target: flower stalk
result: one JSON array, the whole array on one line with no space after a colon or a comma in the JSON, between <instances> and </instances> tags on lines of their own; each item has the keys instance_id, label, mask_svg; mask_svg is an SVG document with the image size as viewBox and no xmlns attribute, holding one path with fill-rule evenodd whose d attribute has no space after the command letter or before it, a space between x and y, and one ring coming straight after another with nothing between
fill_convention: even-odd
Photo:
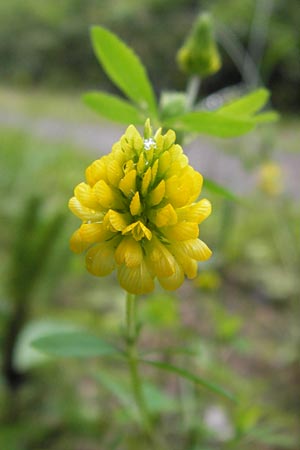
<instances>
[{"instance_id":1,"label":"flower stalk","mask_svg":"<svg viewBox=\"0 0 300 450\"><path fill-rule=\"evenodd\" d=\"M138 356L137 341L138 339L136 313L136 295L127 293L126 302L126 329L127 351L128 364L131 378L132 390L140 415L144 430L148 437L152 438L152 426L151 421L144 397L141 380L138 369Z\"/></svg>"}]
</instances>

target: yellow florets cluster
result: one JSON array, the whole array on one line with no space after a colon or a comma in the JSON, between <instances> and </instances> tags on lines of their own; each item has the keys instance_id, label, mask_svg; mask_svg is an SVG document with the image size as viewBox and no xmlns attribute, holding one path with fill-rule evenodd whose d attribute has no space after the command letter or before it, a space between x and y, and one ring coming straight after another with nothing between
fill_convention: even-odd
<instances>
[{"instance_id":1,"label":"yellow florets cluster","mask_svg":"<svg viewBox=\"0 0 300 450\"><path fill-rule=\"evenodd\" d=\"M211 252L204 242L199 239L199 224L211 213L211 203L205 199L197 201L203 182L202 175L193 169L188 163L188 158L184 155L181 147L175 143L176 137L174 131L170 130L163 136L160 129L153 137L150 126L147 120L143 138L133 125L129 126L124 135L113 147L111 153L93 162L86 170L86 181L79 184L74 191L74 195L69 202L70 210L84 222L71 238L71 249L77 253L87 250L86 259L87 270L97 276L105 276L117 268L119 284L127 291L134 294L142 294L150 292L154 289L154 281L156 277L164 289L175 290L182 284L185 275L189 278L194 278L197 274L198 261L206 260L211 256Z\"/></svg>"}]
</instances>

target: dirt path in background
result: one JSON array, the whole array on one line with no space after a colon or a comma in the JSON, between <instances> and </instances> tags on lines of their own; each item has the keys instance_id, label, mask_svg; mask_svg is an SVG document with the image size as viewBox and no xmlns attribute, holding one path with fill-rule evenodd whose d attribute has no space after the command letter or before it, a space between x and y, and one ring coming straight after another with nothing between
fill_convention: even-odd
<instances>
[{"instance_id":1,"label":"dirt path in background","mask_svg":"<svg viewBox=\"0 0 300 450\"><path fill-rule=\"evenodd\" d=\"M84 148L94 156L103 154L109 151L113 143L117 141L124 130L124 126L107 123L98 125L87 123L77 123L53 119L48 117L34 118L19 114L0 111L0 125L29 132L38 137L55 142L68 142L74 144L80 148ZM202 137L184 149L188 154L191 164L205 175L232 190L238 195L250 193L256 182L256 174L250 174L244 170L239 159L218 150L218 143ZM300 160L300 154L289 153L285 154L279 151L275 154L275 158L281 165L283 170L287 194L300 198L300 182L299 178Z\"/></svg>"}]
</instances>

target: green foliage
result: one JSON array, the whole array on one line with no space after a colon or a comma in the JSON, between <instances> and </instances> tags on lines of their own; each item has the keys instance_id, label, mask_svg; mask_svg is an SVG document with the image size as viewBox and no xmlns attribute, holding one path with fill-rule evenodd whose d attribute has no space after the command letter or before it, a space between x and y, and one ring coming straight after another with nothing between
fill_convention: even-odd
<instances>
[{"instance_id":1,"label":"green foliage","mask_svg":"<svg viewBox=\"0 0 300 450\"><path fill-rule=\"evenodd\" d=\"M132 400L137 384L129 384L127 361L133 373L138 365L145 379L141 392L153 420L153 434L167 437L175 449L199 450L267 448L298 448L298 425L295 419L299 406L296 401L299 354L298 298L300 290L297 272L300 260L299 211L285 193L273 198L251 193L246 208L240 208L230 200L243 201L228 189L205 177L204 188L210 191L215 211L206 232L210 236L215 256L203 269L197 282L182 287L181 301L165 294L139 299L140 322L118 350L124 299L112 278L100 285L86 276L74 260L69 267L66 254L67 224L59 212L70 194L70 186L82 173L83 158L77 148L33 138L29 134L2 130L0 190L4 199L1 226L1 253L5 263L1 269L6 277L6 288L1 296L0 329L14 332L13 339L7 339L8 332L2 340L3 381L11 383L0 383L0 404L4 420L0 430L0 447L17 450L43 448L59 450L80 447L95 449L101 447L114 450L147 448L148 438L139 431L144 418ZM164 127L175 125L179 141L202 133L220 137L237 136L255 128L255 124L277 120L275 112L260 112L268 100L268 91L260 89L211 111L195 109L196 98L189 92L168 92L162 94L158 113L152 88L140 60L120 39L105 29L93 28L94 49L108 76L129 99L94 91L85 96L85 102L104 117L122 123L141 124L148 115ZM92 2L61 1L60 5L41 3L34 12L38 18L68 28L67 38L73 33L64 19L78 15L83 19ZM252 134L247 141L258 165L272 152L268 140L255 141ZM139 7L139 2L123 3L117 1L114 18L127 25L132 13ZM149 17L155 11L174 17L173 12L182 2L148 1ZM243 28L243 14L251 9L250 3L231 2L241 13L241 21L233 26ZM242 160L242 141L235 141L232 152ZM140 334L144 351L136 352L131 343ZM35 2L31 0L21 7L20 15L33 9ZM46 45L33 31L32 44L34 61L34 45ZM202 284L206 269L217 276ZM50 317L49 324L39 324L39 316ZM9 8L6 2L1 10L8 18ZM61 357L54 361L40 352ZM115 346L99 335L108 336Z\"/></svg>"},{"instance_id":2,"label":"green foliage","mask_svg":"<svg viewBox=\"0 0 300 450\"><path fill-rule=\"evenodd\" d=\"M54 356L67 357L75 357L84 358L102 356L121 355L120 351L104 340L85 332L76 332L67 332L49 335L42 337L32 342L33 347L39 350Z\"/></svg>"},{"instance_id":3,"label":"green foliage","mask_svg":"<svg viewBox=\"0 0 300 450\"><path fill-rule=\"evenodd\" d=\"M110 391L123 407L127 415L131 416L134 420L140 422L141 418L136 407L132 401L132 397L130 393L130 384L127 379L121 379L121 377L113 377L110 373L106 373L104 370L95 374L95 379L99 382L109 391ZM143 386L144 395L148 407L151 414L171 413L178 408L176 400L169 395L163 390L154 384L146 380Z\"/></svg>"},{"instance_id":4,"label":"green foliage","mask_svg":"<svg viewBox=\"0 0 300 450\"><path fill-rule=\"evenodd\" d=\"M249 94L228 104L225 105L219 109L219 113L234 115L251 116L265 106L270 96L269 92L265 89L258 89Z\"/></svg>"},{"instance_id":5,"label":"green foliage","mask_svg":"<svg viewBox=\"0 0 300 450\"><path fill-rule=\"evenodd\" d=\"M159 293L155 294L149 295L147 303L143 304L140 315L142 320L149 325L148 326L155 328L162 328L166 329L171 328L178 326L179 320L179 310L178 299L171 295L166 293Z\"/></svg>"},{"instance_id":6,"label":"green foliage","mask_svg":"<svg viewBox=\"0 0 300 450\"><path fill-rule=\"evenodd\" d=\"M168 126L174 127L188 132L201 133L224 138L229 138L241 135L248 132L254 128L254 123L248 119L226 116L221 116L214 112L202 111L194 111L196 112L187 113L177 117L167 120Z\"/></svg>"},{"instance_id":7,"label":"green foliage","mask_svg":"<svg viewBox=\"0 0 300 450\"><path fill-rule=\"evenodd\" d=\"M137 109L130 103L118 97L101 92L91 92L84 95L83 98L84 102L90 107L103 117L111 121L120 123L125 124L131 123L142 124L146 121L143 113Z\"/></svg>"},{"instance_id":8,"label":"green foliage","mask_svg":"<svg viewBox=\"0 0 300 450\"><path fill-rule=\"evenodd\" d=\"M156 103L153 91L146 72L137 55L112 33L104 28L98 26L92 28L91 34L93 46L96 55L103 67L106 73L117 86L119 88L148 116L155 118L156 110Z\"/></svg>"},{"instance_id":9,"label":"green foliage","mask_svg":"<svg viewBox=\"0 0 300 450\"><path fill-rule=\"evenodd\" d=\"M24 211L16 230L15 231L16 238L13 246L12 259L9 280L9 289L16 302L25 302L28 298L34 285L39 278L44 268L48 258L50 258L52 248L63 227L65 215L59 212L44 224L40 219L42 204L42 199L32 196L24 203Z\"/></svg>"},{"instance_id":10,"label":"green foliage","mask_svg":"<svg viewBox=\"0 0 300 450\"><path fill-rule=\"evenodd\" d=\"M269 91L265 89L257 89L249 94L222 106L217 112L222 115L236 117L236 116L241 117L247 119L252 119L257 123L268 122L272 122L278 120L279 116L276 112L271 111L260 113L257 112L265 106L269 99L270 95ZM255 115L255 113L259 113Z\"/></svg>"},{"instance_id":11,"label":"green foliage","mask_svg":"<svg viewBox=\"0 0 300 450\"><path fill-rule=\"evenodd\" d=\"M190 106L194 104L188 105L188 92L185 96L181 93L162 95L160 119L156 117L156 103L151 85L141 62L131 49L115 35L102 27L93 27L92 32L92 40L95 53L107 74L116 85L139 107L140 111L134 106L121 99L100 92L89 93L84 98L85 102L101 115L116 122L126 123L127 119L132 119L132 124L139 124L148 117L156 124L157 119L163 127L169 126L178 131L179 137L185 133L201 133L221 137L232 137L239 136L253 129L258 121L272 121L278 116L269 112L260 120L260 115L254 117L253 114L263 107L269 98L268 91L264 89L258 90L239 99L229 105L224 106L215 112L201 111L183 112Z\"/></svg>"},{"instance_id":12,"label":"green foliage","mask_svg":"<svg viewBox=\"0 0 300 450\"><path fill-rule=\"evenodd\" d=\"M200 385L205 388L234 402L236 401L235 397L230 393L221 387L214 383L207 380L184 369L171 364L166 363L158 361L142 359L141 361L145 364L151 365L155 367L175 374L188 380L193 382L198 385Z\"/></svg>"},{"instance_id":13,"label":"green foliage","mask_svg":"<svg viewBox=\"0 0 300 450\"><path fill-rule=\"evenodd\" d=\"M275 200L250 193L246 208L238 208L237 221L228 221L229 233L222 249L216 241L225 237L218 234L224 230L222 219L223 194L211 190L209 196L213 201L214 209L209 228L203 229L214 250L214 258L208 266L203 268L195 285L185 285L180 294L181 299L158 294L152 298L141 298L138 306L143 327L140 331L143 351L139 357L152 363L139 363L145 382L144 395L160 435L172 432L174 450L190 448L215 450L221 448L245 450L264 447L297 449L297 383L293 381L295 367L299 358L297 311L292 304L299 294L298 272L300 237L298 227L299 211L287 196ZM125 362L117 353L94 357L93 352L109 352L98 336L109 337L109 341L119 344L124 299L112 279L102 284L87 276L74 258L70 267L61 260L61 249L67 245L69 231L65 228L58 242L58 259L54 259L56 268L63 277L55 278L55 289L48 298L49 278L48 266L43 269L31 303L30 320L19 335L14 352L14 367L28 376L18 392L19 403L8 402L19 415L9 422L5 414L0 430L0 443L5 448L41 448L47 441L47 450L60 450L80 444L88 448L140 448L142 438L138 430L140 419L134 405ZM10 202L4 202L2 212L1 256L8 264L17 226L21 221L21 211L25 211L26 200L38 185L45 201L38 215L43 230L54 211L65 205L72 183L82 175L82 166L92 158L81 153L70 145L51 142L12 130L1 130L1 168L0 189L4 196L10 193ZM44 336L62 334L76 337L88 328L89 337L81 349L92 338L91 358L72 357L54 359L30 346L30 342ZM233 392L238 401L237 405L218 393L197 383L199 374L205 375L204 381ZM206 270L215 271L221 280L217 289L204 289L200 282ZM10 310L10 301L6 292L1 297L0 327L2 332ZM2 415L8 411L3 382L0 393ZM68 353L76 341L61 341L53 350L54 354L66 344ZM284 137L292 132L291 122L277 142L282 145ZM210 423L210 414L223 419L217 427ZM171 365L168 369L155 366L152 362ZM59 185L59 191L53 199L53 185ZM49 323L39 323L41 317L49 317ZM287 125L281 122L278 129ZM261 205L259 215L255 210ZM296 280L291 282L291 273ZM234 152L240 148L235 144Z\"/></svg>"},{"instance_id":14,"label":"green foliage","mask_svg":"<svg viewBox=\"0 0 300 450\"><path fill-rule=\"evenodd\" d=\"M2 0L0 8L0 78L10 83L21 84L26 86L39 84L57 86L61 88L83 86L94 87L100 84L102 89L108 86L107 81L99 73L92 54L88 49L89 36L87 30L91 23L104 25L115 32L128 42L132 43L138 54L143 55L157 91L168 85L172 90L182 90L184 81L178 70L174 70L174 56L185 37L199 11L195 6L195 0L146 0L142 2L117 0L113 9L109 0L96 1L88 0L81 2L74 0L49 1L43 2L16 0ZM260 26L256 40L267 30L267 34L261 66L262 82L271 89L278 87L273 94L276 105L298 109L299 99L299 9L297 0L290 0L288 4L274 0L269 27L265 30L268 20L263 20L263 27ZM256 1L246 0L242 4L237 0L230 0L226 4L220 0L201 0L200 11L208 11L212 16L216 26L223 63L223 70L207 83L203 87L206 94L224 87L238 78L235 64L227 54L222 37L218 35L220 23L246 50L249 45L249 32L255 19L255 9ZM263 17L264 5L258 18ZM257 47L251 44L255 54ZM231 17L238 17L234 22Z\"/></svg>"}]
</instances>

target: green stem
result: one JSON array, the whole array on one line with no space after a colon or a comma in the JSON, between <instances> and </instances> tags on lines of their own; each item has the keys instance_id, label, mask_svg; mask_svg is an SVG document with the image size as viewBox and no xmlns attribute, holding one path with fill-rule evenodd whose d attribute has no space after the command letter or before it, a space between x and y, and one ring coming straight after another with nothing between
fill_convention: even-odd
<instances>
[{"instance_id":1,"label":"green stem","mask_svg":"<svg viewBox=\"0 0 300 450\"><path fill-rule=\"evenodd\" d=\"M198 94L199 92L201 81L200 77L196 75L194 75L189 79L187 87L186 103L186 107L188 111L194 110L193 109L193 108L197 99Z\"/></svg>"},{"instance_id":2,"label":"green stem","mask_svg":"<svg viewBox=\"0 0 300 450\"><path fill-rule=\"evenodd\" d=\"M167 450L168 447L161 436L156 435L146 403L142 387L142 383L138 368L138 350L137 345L138 339L136 305L136 296L132 294L127 293L126 302L126 329L127 351L127 356L134 398L139 411L144 433L147 438L148 442L152 449L159 450Z\"/></svg>"},{"instance_id":3,"label":"green stem","mask_svg":"<svg viewBox=\"0 0 300 450\"><path fill-rule=\"evenodd\" d=\"M145 432L152 439L152 426L142 390L142 385L138 369L137 331L136 310L136 296L128 293L126 300L126 320L127 354L128 362L131 378L132 388L134 397L141 416L142 421Z\"/></svg>"}]
</instances>

